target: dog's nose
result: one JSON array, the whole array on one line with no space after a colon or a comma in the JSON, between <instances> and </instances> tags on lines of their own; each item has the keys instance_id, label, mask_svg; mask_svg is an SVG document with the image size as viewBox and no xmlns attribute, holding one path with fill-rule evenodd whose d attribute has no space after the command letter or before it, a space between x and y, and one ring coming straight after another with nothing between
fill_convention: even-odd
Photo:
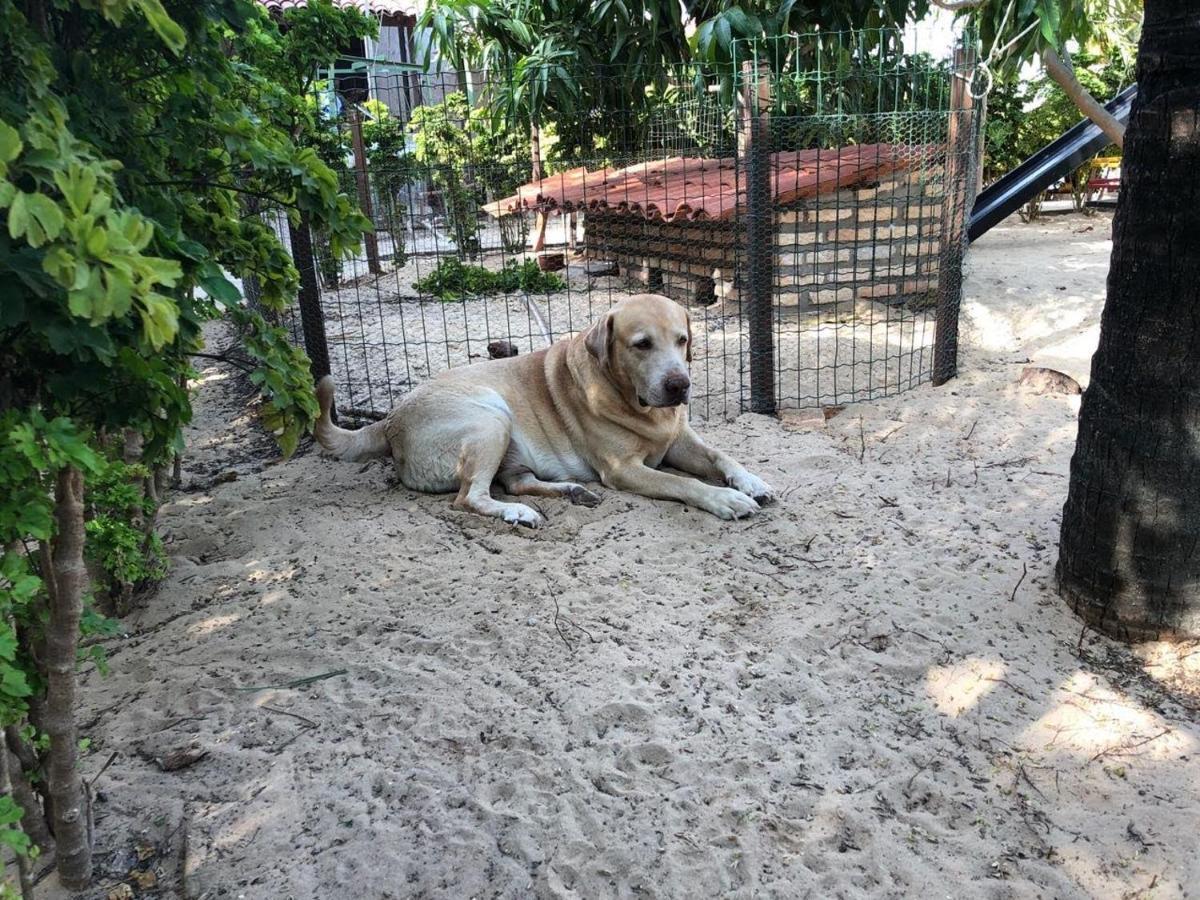
<instances>
[{"instance_id":1,"label":"dog's nose","mask_svg":"<svg viewBox=\"0 0 1200 900\"><path fill-rule=\"evenodd\" d=\"M686 401L690 387L690 379L685 373L675 373L664 377L662 388L665 396L671 403L681 403Z\"/></svg>"}]
</instances>

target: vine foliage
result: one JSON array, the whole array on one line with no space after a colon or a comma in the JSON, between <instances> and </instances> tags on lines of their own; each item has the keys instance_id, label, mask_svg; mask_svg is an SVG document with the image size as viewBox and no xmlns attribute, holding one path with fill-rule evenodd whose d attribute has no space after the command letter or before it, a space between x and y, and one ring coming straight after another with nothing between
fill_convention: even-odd
<instances>
[{"instance_id":1,"label":"vine foliage","mask_svg":"<svg viewBox=\"0 0 1200 900\"><path fill-rule=\"evenodd\" d=\"M367 223L312 144L312 109L287 73L311 72L337 53L346 35L370 33L369 19L318 0L276 22L250 0L0 0L0 228L0 723L4 726L6 789L0 800L0 841L23 856L55 853L61 882L72 889L86 886L91 874L89 810L76 759L81 744L74 725L74 670L81 634L101 638L109 630L92 605L116 586L152 582L166 570L153 524L160 470L182 447L182 429L193 412L186 384L192 356L204 347L204 324L223 317L235 325L256 368L251 378L264 396L262 419L289 455L318 414L306 357L261 315L279 313L295 296L299 276L274 230L246 209L248 200L319 227L336 257L355 249ZM239 280L253 279L259 289L253 308L243 301ZM103 662L95 645L84 656Z\"/></svg>"}]
</instances>

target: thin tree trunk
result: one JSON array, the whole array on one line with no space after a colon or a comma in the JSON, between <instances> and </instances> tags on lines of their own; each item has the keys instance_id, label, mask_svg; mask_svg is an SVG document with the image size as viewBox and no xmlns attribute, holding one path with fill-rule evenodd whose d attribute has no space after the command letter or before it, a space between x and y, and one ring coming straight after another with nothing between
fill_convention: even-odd
<instances>
[{"instance_id":1,"label":"thin tree trunk","mask_svg":"<svg viewBox=\"0 0 1200 900\"><path fill-rule=\"evenodd\" d=\"M39 755L21 739L16 726L7 726L7 736L10 749L20 757L23 770L30 773L39 772L39 779L32 785L42 799L46 821L52 820L53 801L46 783L43 762ZM44 629L32 627L17 621L17 635L19 647L26 658L32 661L34 669L40 673L46 672L46 646ZM27 719L36 732L44 735L47 730L47 709L46 698L43 692L34 692L27 700ZM39 547L41 573L52 573L44 579L48 586L53 576L53 563L48 543L42 542Z\"/></svg>"},{"instance_id":2,"label":"thin tree trunk","mask_svg":"<svg viewBox=\"0 0 1200 900\"><path fill-rule=\"evenodd\" d=\"M23 810L22 823L29 814L31 808L24 805L31 799L32 794L20 773L19 764L15 769L16 757L11 755L8 751L4 730L0 730L0 778L16 804ZM28 856L19 853L16 857L22 900L33 900L33 882L31 876ZM19 790L18 785L25 789Z\"/></svg>"},{"instance_id":3,"label":"thin tree trunk","mask_svg":"<svg viewBox=\"0 0 1200 900\"><path fill-rule=\"evenodd\" d=\"M57 868L62 885L72 890L83 889L91 880L92 866L87 799L78 766L78 737L74 717L76 706L76 662L84 595L88 587L88 577L84 559L83 479L79 469L64 466L56 478L55 503L56 532L51 568L43 573L49 598L49 613L45 657L47 685L46 728L50 741L47 770L47 778L53 803L53 826L57 847Z\"/></svg>"},{"instance_id":4,"label":"thin tree trunk","mask_svg":"<svg viewBox=\"0 0 1200 900\"><path fill-rule=\"evenodd\" d=\"M1088 92L1078 80L1071 66L1061 58L1054 48L1049 48L1043 52L1043 60L1047 73L1066 94L1083 114L1087 118L1098 125L1119 148L1123 148L1125 128L1107 109Z\"/></svg>"},{"instance_id":5,"label":"thin tree trunk","mask_svg":"<svg viewBox=\"0 0 1200 900\"><path fill-rule=\"evenodd\" d=\"M29 774L38 771L38 761L32 750L22 739L16 726L4 727L4 737L10 759L10 775L14 798L23 810L21 825L22 829L34 844L46 855L54 850L54 841L47 824L43 808Z\"/></svg>"},{"instance_id":6,"label":"thin tree trunk","mask_svg":"<svg viewBox=\"0 0 1200 900\"><path fill-rule=\"evenodd\" d=\"M1114 231L1113 250L1098 350L1093 359L1091 382L1082 400L1078 438L1063 517L1058 572L1060 592L1075 611L1101 630L1123 639L1200 637L1200 314L1200 116L1200 11L1191 0L1147 0L1137 69L1139 92L1132 111Z\"/></svg>"},{"instance_id":7,"label":"thin tree trunk","mask_svg":"<svg viewBox=\"0 0 1200 900\"><path fill-rule=\"evenodd\" d=\"M535 123L530 130L531 160L531 181L540 181L543 177L543 170L540 137L540 129Z\"/></svg>"},{"instance_id":8,"label":"thin tree trunk","mask_svg":"<svg viewBox=\"0 0 1200 900\"><path fill-rule=\"evenodd\" d=\"M540 181L544 176L540 138L540 128L535 123L531 128L531 181ZM543 213L539 212L535 217L534 234L532 244L533 251L540 252L545 246L547 218Z\"/></svg>"}]
</instances>

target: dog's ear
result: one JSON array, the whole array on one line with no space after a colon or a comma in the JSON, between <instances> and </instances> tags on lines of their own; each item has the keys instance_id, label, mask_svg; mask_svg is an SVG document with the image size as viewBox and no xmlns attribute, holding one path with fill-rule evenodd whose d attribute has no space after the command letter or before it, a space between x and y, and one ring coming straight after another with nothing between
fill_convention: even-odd
<instances>
[{"instance_id":1,"label":"dog's ear","mask_svg":"<svg viewBox=\"0 0 1200 900\"><path fill-rule=\"evenodd\" d=\"M590 328L585 337L585 345L590 354L603 366L608 366L612 345L614 332L613 325L613 314L610 310Z\"/></svg>"},{"instance_id":2,"label":"dog's ear","mask_svg":"<svg viewBox=\"0 0 1200 900\"><path fill-rule=\"evenodd\" d=\"M692 345L693 335L691 319L690 315L686 315L687 329L687 335L686 362L690 364L693 356L692 351Z\"/></svg>"}]
</instances>

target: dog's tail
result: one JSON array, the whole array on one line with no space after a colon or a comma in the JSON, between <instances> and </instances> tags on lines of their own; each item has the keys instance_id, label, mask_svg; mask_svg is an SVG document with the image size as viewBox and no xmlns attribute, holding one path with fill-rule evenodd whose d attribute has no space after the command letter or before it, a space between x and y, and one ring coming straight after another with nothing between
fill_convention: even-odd
<instances>
[{"instance_id":1,"label":"dog's tail","mask_svg":"<svg viewBox=\"0 0 1200 900\"><path fill-rule=\"evenodd\" d=\"M331 416L335 390L333 379L328 374L317 382L316 393L320 408L320 416L316 423L314 432L316 440L327 451L337 458L348 461L356 461L389 455L389 447L385 421L376 422L364 428L353 431L341 428L333 423Z\"/></svg>"}]
</instances>

